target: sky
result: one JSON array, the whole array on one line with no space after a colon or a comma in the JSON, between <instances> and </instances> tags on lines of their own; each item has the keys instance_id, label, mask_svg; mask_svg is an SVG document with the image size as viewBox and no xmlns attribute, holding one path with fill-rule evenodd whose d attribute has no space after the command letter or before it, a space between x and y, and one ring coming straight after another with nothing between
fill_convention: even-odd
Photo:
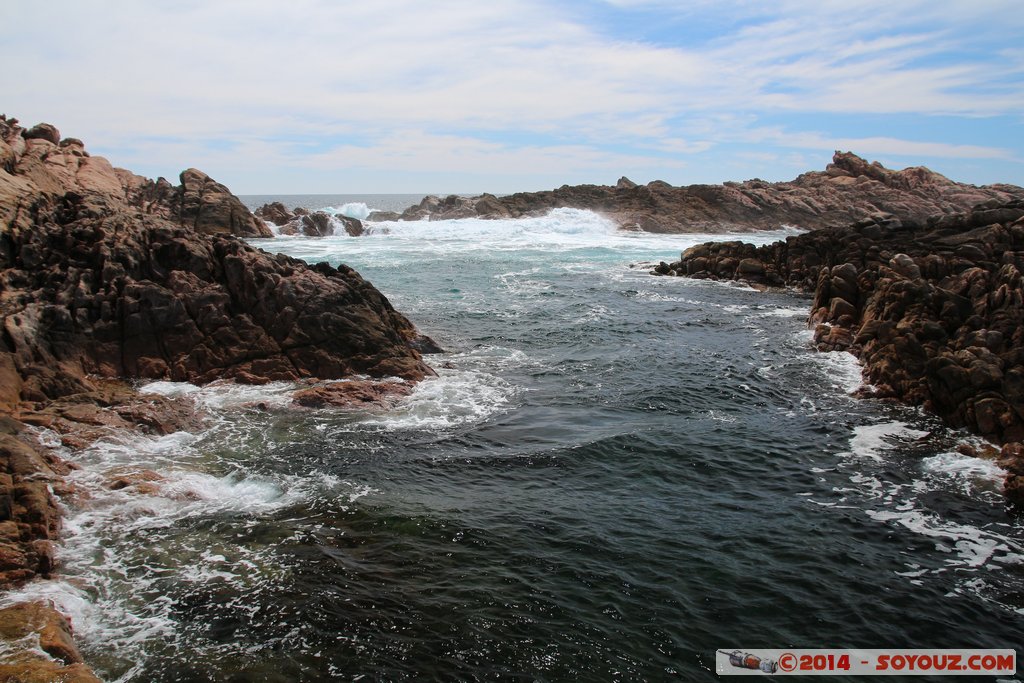
<instances>
[{"instance_id":1,"label":"sky","mask_svg":"<svg viewBox=\"0 0 1024 683\"><path fill-rule=\"evenodd\" d=\"M771 3L715 0L476 0L338 0L152 0L6 0L0 8L1 111L29 125L45 120L115 164L149 177L176 178L182 169L195 166L239 193L498 193L539 190L580 183L613 184L623 174L636 182L711 183L745 179L786 180L826 166L835 150L848 150L892 168L923 165L961 182L1024 184L1024 15L1019 0L779 0Z\"/></svg>"}]
</instances>

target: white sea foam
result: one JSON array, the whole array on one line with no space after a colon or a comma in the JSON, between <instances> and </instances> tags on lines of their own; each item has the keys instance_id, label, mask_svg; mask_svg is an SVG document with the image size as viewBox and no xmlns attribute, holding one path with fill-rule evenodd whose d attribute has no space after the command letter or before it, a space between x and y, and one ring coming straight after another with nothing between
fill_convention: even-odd
<instances>
[{"instance_id":1,"label":"white sea foam","mask_svg":"<svg viewBox=\"0 0 1024 683\"><path fill-rule=\"evenodd\" d=\"M808 315L808 309L805 307L761 307L758 312L762 315L772 317L801 317L806 318Z\"/></svg>"},{"instance_id":2,"label":"white sea foam","mask_svg":"<svg viewBox=\"0 0 1024 683\"><path fill-rule=\"evenodd\" d=\"M868 458L878 461L882 461L885 453L901 441L905 443L925 436L929 433L910 428L906 423L897 421L885 423L856 426L850 442L850 451L846 454L858 458Z\"/></svg>"},{"instance_id":3,"label":"white sea foam","mask_svg":"<svg viewBox=\"0 0 1024 683\"><path fill-rule=\"evenodd\" d=\"M926 458L922 461L922 465L926 471L994 482L1001 482L1007 472L991 459L966 456L958 453L948 452Z\"/></svg>"},{"instance_id":4,"label":"white sea foam","mask_svg":"<svg viewBox=\"0 0 1024 683\"><path fill-rule=\"evenodd\" d=\"M305 508L319 495L344 496L351 502L371 492L368 487L329 476L262 476L241 471L218 474L195 469L210 460L197 446L204 436L180 432L159 437L124 436L96 443L75 456L81 466L66 478L81 493L78 504L65 508L64 539L58 550L65 580L33 582L6 600L40 599L52 601L59 610L70 616L81 642L122 658L127 671L121 678L129 681L144 661L151 642L169 643L182 636L184 625L177 621L174 592L167 587L225 582L241 595L272 588L289 569L271 546L255 546L202 531L207 520L234 518L233 527L240 532L269 515L297 504ZM109 486L113 477L128 477L129 485L113 491ZM156 387L174 393L179 387ZM130 483L133 479L146 487L141 489Z\"/></svg>"},{"instance_id":5,"label":"white sea foam","mask_svg":"<svg viewBox=\"0 0 1024 683\"><path fill-rule=\"evenodd\" d=\"M423 429L428 430L446 429L481 422L505 410L516 392L513 386L493 375L479 371L441 368L437 370L439 376L426 379L417 384L412 393L386 413L367 416L360 424L377 426L391 431Z\"/></svg>"},{"instance_id":6,"label":"white sea foam","mask_svg":"<svg viewBox=\"0 0 1024 683\"><path fill-rule=\"evenodd\" d=\"M362 202L350 202L341 206L336 212L350 218L361 220L366 220L373 211L368 205Z\"/></svg>"},{"instance_id":7,"label":"white sea foam","mask_svg":"<svg viewBox=\"0 0 1024 683\"><path fill-rule=\"evenodd\" d=\"M400 241L411 239L428 240L433 244L455 241L468 242L487 248L518 249L535 245L569 245L626 234L618 231L614 223L594 212L576 209L555 209L543 216L514 219L491 219L469 218L452 220L379 222L367 226L367 236Z\"/></svg>"},{"instance_id":8,"label":"white sea foam","mask_svg":"<svg viewBox=\"0 0 1024 683\"><path fill-rule=\"evenodd\" d=\"M815 353L812 357L815 363L819 365L825 372L831 384L848 394L852 394L864 386L862 368L859 361L853 354L843 351Z\"/></svg>"},{"instance_id":9,"label":"white sea foam","mask_svg":"<svg viewBox=\"0 0 1024 683\"><path fill-rule=\"evenodd\" d=\"M291 403L291 395L298 386L295 382L272 382L265 385L253 385L239 384L232 381L217 381L200 387L184 382L157 381L139 387L140 393L153 393L170 397L189 396L196 400L197 404L204 408L215 411L249 406L261 403L273 407L285 407Z\"/></svg>"},{"instance_id":10,"label":"white sea foam","mask_svg":"<svg viewBox=\"0 0 1024 683\"><path fill-rule=\"evenodd\" d=\"M934 542L935 555L914 554L915 560L907 562L905 571L896 572L918 586L932 577L951 571L956 571L954 592L971 594L986 600L1000 601L998 590L970 573L983 570L987 572L1005 567L1024 565L1024 544L1011 524L997 522L979 526L946 517L934 508L929 498L935 491L948 491L951 482L963 495L990 497L993 502L1001 501L999 488L1004 472L992 461L949 452L936 454L916 462L920 473L907 481L892 481L887 474L888 466L911 467L916 461L893 463L881 468L871 467L870 462L888 463L890 452L900 444L919 439L928 433L908 427L903 421L857 426L850 441L847 466L857 468L849 477L851 487L835 488L844 507L854 502L870 518L884 524L898 526Z\"/></svg>"},{"instance_id":11,"label":"white sea foam","mask_svg":"<svg viewBox=\"0 0 1024 683\"><path fill-rule=\"evenodd\" d=\"M201 391L201 388L193 384L185 382L157 381L140 386L138 390L141 393L150 393L168 397L177 397L192 394Z\"/></svg>"},{"instance_id":12,"label":"white sea foam","mask_svg":"<svg viewBox=\"0 0 1024 683\"><path fill-rule=\"evenodd\" d=\"M973 526L955 523L920 509L901 509L866 510L870 517L879 521L898 524L916 533L936 540L936 550L949 555L945 562L947 567L978 568L993 562L1003 565L1024 563L1024 548L1018 540L993 530L993 528L981 529Z\"/></svg>"}]
</instances>

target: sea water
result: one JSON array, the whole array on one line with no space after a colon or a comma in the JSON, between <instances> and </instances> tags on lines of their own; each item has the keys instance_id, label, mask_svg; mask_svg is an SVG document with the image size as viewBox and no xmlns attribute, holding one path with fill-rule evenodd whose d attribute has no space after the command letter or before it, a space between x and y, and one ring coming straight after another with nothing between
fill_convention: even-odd
<instances>
[{"instance_id":1,"label":"sea water","mask_svg":"<svg viewBox=\"0 0 1024 683\"><path fill-rule=\"evenodd\" d=\"M86 660L108 681L522 680L526 681L711 680L716 648L1015 647L1024 641L1024 532L999 495L1002 472L991 460L964 457L954 448L964 438L917 410L853 398L861 373L852 355L814 352L806 326L808 297L794 292L758 292L744 285L650 276L648 263L675 259L683 248L719 236L626 234L591 212L563 209L527 219L372 223L365 237L253 239L262 250L355 267L448 353L427 357L438 373L392 407L351 410L294 408L289 382L253 387L153 382L143 391L192 397L212 418L203 432L142 439L113 436L72 457L82 466L69 477L81 494L67 503L61 580L34 584L7 600L45 596L70 614ZM143 471L148 487L110 490L110 478ZM349 198L321 205L360 213L374 201ZM792 231L741 236L760 244Z\"/></svg>"}]
</instances>

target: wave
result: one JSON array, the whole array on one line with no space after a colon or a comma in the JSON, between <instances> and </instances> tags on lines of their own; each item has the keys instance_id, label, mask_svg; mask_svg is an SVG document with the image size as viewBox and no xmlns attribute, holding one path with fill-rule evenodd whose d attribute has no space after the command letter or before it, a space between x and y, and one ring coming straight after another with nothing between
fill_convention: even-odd
<instances>
[{"instance_id":1,"label":"wave","mask_svg":"<svg viewBox=\"0 0 1024 683\"><path fill-rule=\"evenodd\" d=\"M508 240L519 243L540 237L549 238L560 236L609 236L618 233L616 225L608 219L592 211L559 207L542 216L507 219L468 218L431 221L385 221L367 226L367 236L387 236L399 239L463 240L496 239Z\"/></svg>"},{"instance_id":2,"label":"wave","mask_svg":"<svg viewBox=\"0 0 1024 683\"><path fill-rule=\"evenodd\" d=\"M903 529L933 544L934 554L916 553L897 574L920 586L930 577L955 576L953 592L970 594L1023 614L1024 609L1006 600L1008 587L1014 582L1013 574L1024 564L1024 544L1013 524L999 522L973 523L955 501L957 493L974 505L1002 505L1000 489L1005 472L994 461L953 452L943 452L917 460L903 451L914 446L931 433L911 428L906 422L894 421L854 427L848 451L838 455L846 461L839 469L853 468L848 480L852 486L834 489L841 496L839 504L819 503L828 506L856 504L871 519L879 523ZM1012 567L1010 574L997 571Z\"/></svg>"}]
</instances>

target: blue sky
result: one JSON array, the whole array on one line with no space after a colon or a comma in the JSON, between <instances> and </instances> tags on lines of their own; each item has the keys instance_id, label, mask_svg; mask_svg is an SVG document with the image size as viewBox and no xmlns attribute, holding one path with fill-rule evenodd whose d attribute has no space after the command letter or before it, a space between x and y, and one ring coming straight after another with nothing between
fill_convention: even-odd
<instances>
[{"instance_id":1,"label":"blue sky","mask_svg":"<svg viewBox=\"0 0 1024 683\"><path fill-rule=\"evenodd\" d=\"M1019 0L750 2L634 0L540 2L535 0L334 2L326 0L126 2L14 0L0 8L0 51L5 112L28 124L47 120L116 164L148 176L175 178L182 168L197 166L239 193L504 192L546 189L569 183L613 183L623 174L640 183L658 179L677 184L749 179L788 180L805 171L823 169L835 149L850 150L894 168L921 164L964 182L1024 184L1024 19Z\"/></svg>"}]
</instances>

